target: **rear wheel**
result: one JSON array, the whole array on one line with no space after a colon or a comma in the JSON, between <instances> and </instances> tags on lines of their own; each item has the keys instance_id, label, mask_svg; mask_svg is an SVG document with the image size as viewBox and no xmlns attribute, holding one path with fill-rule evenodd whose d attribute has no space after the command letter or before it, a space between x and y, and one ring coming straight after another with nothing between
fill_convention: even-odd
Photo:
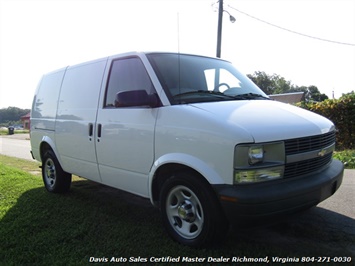
<instances>
[{"instance_id":1,"label":"rear wheel","mask_svg":"<svg viewBox=\"0 0 355 266\"><path fill-rule=\"evenodd\" d=\"M189 172L182 172L170 177L163 185L160 195L160 205L163 222L170 236L175 240L185 245L196 247L208 246L219 242L224 239L228 228L226 220L215 195L211 187L200 179L197 175Z\"/></svg>"},{"instance_id":2,"label":"rear wheel","mask_svg":"<svg viewBox=\"0 0 355 266\"><path fill-rule=\"evenodd\" d=\"M58 161L53 151L49 150L44 153L42 160L42 176L45 187L49 192L58 193L63 193L68 191L70 187L71 183L71 175L63 170Z\"/></svg>"}]
</instances>

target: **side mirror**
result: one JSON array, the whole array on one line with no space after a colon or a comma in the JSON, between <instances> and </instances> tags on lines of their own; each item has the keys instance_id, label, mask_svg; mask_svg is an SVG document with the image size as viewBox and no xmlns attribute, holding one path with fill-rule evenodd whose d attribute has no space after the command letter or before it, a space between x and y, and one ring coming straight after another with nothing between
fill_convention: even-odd
<instances>
[{"instance_id":1,"label":"side mirror","mask_svg":"<svg viewBox=\"0 0 355 266\"><path fill-rule=\"evenodd\" d=\"M115 105L115 107L130 107L145 106L149 106L153 108L158 106L159 105L159 101L157 95L155 94L148 95L148 93L144 90L133 90L131 91L123 91L116 94Z\"/></svg>"}]
</instances>

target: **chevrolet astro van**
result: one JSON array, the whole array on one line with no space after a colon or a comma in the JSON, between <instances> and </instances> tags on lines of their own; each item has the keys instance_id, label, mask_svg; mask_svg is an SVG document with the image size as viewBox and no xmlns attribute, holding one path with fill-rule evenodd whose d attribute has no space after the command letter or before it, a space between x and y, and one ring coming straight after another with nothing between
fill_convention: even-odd
<instances>
[{"instance_id":1,"label":"chevrolet astro van","mask_svg":"<svg viewBox=\"0 0 355 266\"><path fill-rule=\"evenodd\" d=\"M331 121L314 113L286 104L271 100L251 81L228 62L220 59L177 53L141 53L133 52L108 57L60 69L43 76L34 95L31 117L31 151L34 158L42 163L42 174L45 187L49 192L61 193L69 190L73 174L150 199L151 203L160 209L163 223L169 235L175 240L183 244L196 247L210 245L222 240L230 225L242 226L252 221L265 221L314 206L332 195L341 185L343 174L343 164L331 157L335 147L335 127Z\"/></svg>"}]
</instances>

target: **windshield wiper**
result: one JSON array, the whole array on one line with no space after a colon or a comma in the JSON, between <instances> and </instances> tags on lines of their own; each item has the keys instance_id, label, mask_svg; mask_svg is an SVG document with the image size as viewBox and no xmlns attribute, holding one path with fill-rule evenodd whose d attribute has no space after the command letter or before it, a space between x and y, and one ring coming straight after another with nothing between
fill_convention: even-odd
<instances>
[{"instance_id":1,"label":"windshield wiper","mask_svg":"<svg viewBox=\"0 0 355 266\"><path fill-rule=\"evenodd\" d=\"M201 101L206 101L208 96L215 97L215 99L220 98L218 99L231 100L241 100L262 99L266 99L270 100L271 99L260 94L252 93L248 93L236 95L227 95L221 92L213 91L199 90L195 90L197 91L191 91L178 94L173 97L176 99L180 99L187 95L191 95L195 94L197 95L201 95L202 97L207 96L204 100L200 98ZM192 99L185 98L185 99L190 101L194 99L190 98Z\"/></svg>"},{"instance_id":2,"label":"windshield wiper","mask_svg":"<svg viewBox=\"0 0 355 266\"><path fill-rule=\"evenodd\" d=\"M234 96L226 95L221 92L212 91L200 90L196 90L198 91L193 91L181 93L174 96L174 98L177 97L186 96L184 95L199 94L215 96L219 96L217 97L222 98L234 99Z\"/></svg>"},{"instance_id":3,"label":"windshield wiper","mask_svg":"<svg viewBox=\"0 0 355 266\"><path fill-rule=\"evenodd\" d=\"M246 93L244 94L240 94L233 97L236 99L255 99L260 98L269 100L271 99L260 94L254 93Z\"/></svg>"}]
</instances>

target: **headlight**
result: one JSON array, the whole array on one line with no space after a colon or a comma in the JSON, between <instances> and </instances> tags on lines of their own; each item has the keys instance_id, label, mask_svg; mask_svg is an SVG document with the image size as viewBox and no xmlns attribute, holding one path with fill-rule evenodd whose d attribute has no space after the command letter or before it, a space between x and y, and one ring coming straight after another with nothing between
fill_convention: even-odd
<instances>
[{"instance_id":1,"label":"headlight","mask_svg":"<svg viewBox=\"0 0 355 266\"><path fill-rule=\"evenodd\" d=\"M249 159L249 164L252 165L262 162L264 157L264 151L262 146L251 146L249 149L248 153Z\"/></svg>"},{"instance_id":2,"label":"headlight","mask_svg":"<svg viewBox=\"0 0 355 266\"><path fill-rule=\"evenodd\" d=\"M276 142L253 144L240 144L235 147L234 160L234 169L233 184L242 184L274 180L283 178L285 161L285 151L284 142L280 141Z\"/></svg>"},{"instance_id":3,"label":"headlight","mask_svg":"<svg viewBox=\"0 0 355 266\"><path fill-rule=\"evenodd\" d=\"M237 184L242 184L260 182L268 181L273 180L280 179L283 177L284 167L282 166L279 166L275 167L257 169L239 170L235 170L234 175L234 183Z\"/></svg>"}]
</instances>

